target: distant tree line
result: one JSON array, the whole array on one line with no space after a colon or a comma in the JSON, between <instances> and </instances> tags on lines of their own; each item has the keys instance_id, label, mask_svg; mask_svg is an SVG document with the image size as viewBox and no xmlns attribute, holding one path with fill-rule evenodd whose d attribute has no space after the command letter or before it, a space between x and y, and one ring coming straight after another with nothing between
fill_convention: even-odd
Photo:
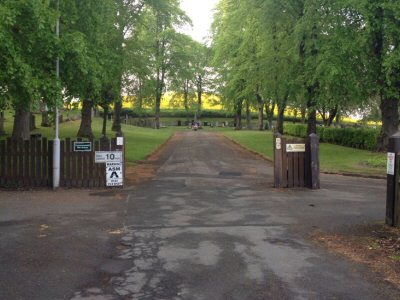
<instances>
[{"instance_id":1,"label":"distant tree line","mask_svg":"<svg viewBox=\"0 0 400 300\"><path fill-rule=\"evenodd\" d=\"M278 111L277 130L283 134L283 120L285 109L289 106L297 109L308 123L307 130L308 134L316 132L317 114L321 116L325 125L329 126L344 113L367 107L372 103L378 102L382 123L382 128L378 140L378 150L384 150L388 143L388 137L397 132L399 124L400 68L400 1L382 0L220 0L216 11L212 32L213 64L218 73L219 93L222 99L238 113L236 124L240 129L242 112L252 106L259 109L259 129L263 129L263 113L267 114L269 127L276 107Z\"/></svg>"}]
</instances>

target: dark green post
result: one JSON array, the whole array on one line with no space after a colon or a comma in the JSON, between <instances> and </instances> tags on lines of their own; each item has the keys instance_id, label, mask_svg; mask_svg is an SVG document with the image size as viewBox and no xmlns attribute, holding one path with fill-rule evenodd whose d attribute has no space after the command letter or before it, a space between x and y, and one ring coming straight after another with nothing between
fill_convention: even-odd
<instances>
[{"instance_id":1,"label":"dark green post","mask_svg":"<svg viewBox=\"0 0 400 300\"><path fill-rule=\"evenodd\" d=\"M399 191L399 184L398 182L400 170L399 162L400 164L400 133L397 133L389 138L388 152L387 175L387 187L386 210L386 223L391 226L400 227L400 210Z\"/></svg>"}]
</instances>

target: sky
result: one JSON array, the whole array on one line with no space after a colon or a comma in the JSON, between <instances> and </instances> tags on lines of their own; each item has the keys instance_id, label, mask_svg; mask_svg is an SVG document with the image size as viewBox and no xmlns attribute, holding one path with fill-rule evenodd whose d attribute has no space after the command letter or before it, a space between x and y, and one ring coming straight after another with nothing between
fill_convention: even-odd
<instances>
[{"instance_id":1,"label":"sky","mask_svg":"<svg viewBox=\"0 0 400 300\"><path fill-rule=\"evenodd\" d=\"M219 0L181 0L181 7L191 19L193 23L193 28L185 27L183 31L194 39L200 42L205 42L204 38L206 38L209 34L210 27L213 19L213 10Z\"/></svg>"}]
</instances>

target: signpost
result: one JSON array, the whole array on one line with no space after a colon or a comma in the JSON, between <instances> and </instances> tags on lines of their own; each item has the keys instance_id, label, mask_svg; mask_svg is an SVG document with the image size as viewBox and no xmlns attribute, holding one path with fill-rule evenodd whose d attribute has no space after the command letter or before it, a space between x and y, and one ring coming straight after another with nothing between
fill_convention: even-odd
<instances>
[{"instance_id":1,"label":"signpost","mask_svg":"<svg viewBox=\"0 0 400 300\"><path fill-rule=\"evenodd\" d=\"M400 160L400 133L397 133L392 136L389 139L388 151L387 156L387 184L386 207L386 224L391 226L400 227L400 194L399 190Z\"/></svg>"}]
</instances>

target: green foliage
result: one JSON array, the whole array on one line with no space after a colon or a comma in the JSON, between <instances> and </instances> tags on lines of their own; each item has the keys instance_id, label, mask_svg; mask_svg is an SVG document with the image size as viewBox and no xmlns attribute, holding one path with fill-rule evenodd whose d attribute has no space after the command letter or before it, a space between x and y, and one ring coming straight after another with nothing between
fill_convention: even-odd
<instances>
[{"instance_id":1,"label":"green foliage","mask_svg":"<svg viewBox=\"0 0 400 300\"><path fill-rule=\"evenodd\" d=\"M317 134L320 138L320 141L359 149L372 150L376 150L377 144L377 137L379 136L380 130L379 129L363 128L337 128L317 126ZM307 129L306 125L302 124L285 124L284 129L284 133L288 135L305 138L307 135Z\"/></svg>"},{"instance_id":2,"label":"green foliage","mask_svg":"<svg viewBox=\"0 0 400 300\"><path fill-rule=\"evenodd\" d=\"M54 64L58 45L57 40L54 34L54 29L56 17L56 12L50 1L32 0L27 0L15 1L8 0L0 2L0 106L10 102L14 107L28 109L32 106L36 106L41 99L48 101L53 100L57 89Z\"/></svg>"}]
</instances>

